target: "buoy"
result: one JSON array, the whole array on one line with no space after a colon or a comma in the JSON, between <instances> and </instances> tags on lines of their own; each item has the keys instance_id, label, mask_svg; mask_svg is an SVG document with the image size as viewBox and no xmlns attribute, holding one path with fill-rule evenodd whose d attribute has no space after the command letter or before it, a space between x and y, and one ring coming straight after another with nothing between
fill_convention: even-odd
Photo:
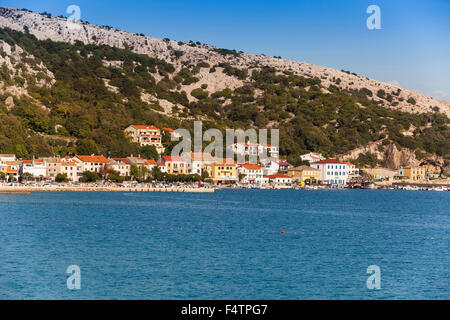
<instances>
[{"instance_id":1,"label":"buoy","mask_svg":"<svg viewBox=\"0 0 450 320\"><path fill-rule=\"evenodd\" d=\"M286 234L286 232L285 231L281 231L282 234Z\"/></svg>"}]
</instances>

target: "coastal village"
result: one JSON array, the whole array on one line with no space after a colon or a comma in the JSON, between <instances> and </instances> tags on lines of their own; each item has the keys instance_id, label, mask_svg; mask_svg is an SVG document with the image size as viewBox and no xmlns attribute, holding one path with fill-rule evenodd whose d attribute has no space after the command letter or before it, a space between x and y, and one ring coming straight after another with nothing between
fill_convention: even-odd
<instances>
[{"instance_id":1,"label":"coastal village","mask_svg":"<svg viewBox=\"0 0 450 320\"><path fill-rule=\"evenodd\" d=\"M314 188L373 188L399 186L433 185L434 181L445 182L439 185L443 191L448 190L445 186L446 177L442 177L438 168L428 165L401 168L397 171L380 168L357 168L354 164L325 157L321 154L312 152L301 156L301 161L304 165L294 166L281 156L278 147L262 144L237 143L232 146L234 153L245 157L264 154L268 155L257 164L247 163L238 163L232 158L217 158L207 153L184 152L179 156L164 155L165 148L162 142L162 131L171 135L177 135L173 129L142 125L132 125L124 130L131 141L142 146L154 146L159 156L158 161L143 158L139 155L133 155L123 158L107 158L102 155L78 155L71 157L57 157L26 160L19 159L13 154L0 154L0 183L12 185L39 184L44 186L57 184L78 185L82 183L115 183L118 187L141 183L160 183L194 184L198 181L199 187L212 186L271 189Z\"/></svg>"}]
</instances>

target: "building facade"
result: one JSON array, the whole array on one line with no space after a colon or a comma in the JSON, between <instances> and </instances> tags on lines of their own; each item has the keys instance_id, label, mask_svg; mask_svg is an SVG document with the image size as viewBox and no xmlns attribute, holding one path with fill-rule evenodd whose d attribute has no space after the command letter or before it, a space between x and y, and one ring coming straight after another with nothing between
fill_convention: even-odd
<instances>
[{"instance_id":1,"label":"building facade","mask_svg":"<svg viewBox=\"0 0 450 320\"><path fill-rule=\"evenodd\" d=\"M132 142L137 143L142 147L145 146L155 146L156 150L157 150L158 154L163 154L165 150L162 143L161 131L157 128L153 126L137 125L132 125L124 130L125 134L130 138Z\"/></svg>"},{"instance_id":2,"label":"building facade","mask_svg":"<svg viewBox=\"0 0 450 320\"><path fill-rule=\"evenodd\" d=\"M240 182L246 184L263 184L264 176L262 167L256 164L243 164L238 167L238 172L239 176L243 176Z\"/></svg>"},{"instance_id":3,"label":"building facade","mask_svg":"<svg viewBox=\"0 0 450 320\"><path fill-rule=\"evenodd\" d=\"M315 181L319 181L320 177L320 170L317 169L309 166L299 166L301 167L292 168L288 170L288 176L291 177L292 181L297 183L301 182L305 182L306 180Z\"/></svg>"},{"instance_id":4,"label":"building facade","mask_svg":"<svg viewBox=\"0 0 450 320\"><path fill-rule=\"evenodd\" d=\"M206 165L206 169L208 173L210 178L212 179L214 183L223 184L230 184L238 182L237 166L236 162L231 159L216 159L216 161L210 164Z\"/></svg>"},{"instance_id":5,"label":"building facade","mask_svg":"<svg viewBox=\"0 0 450 320\"><path fill-rule=\"evenodd\" d=\"M189 174L188 169L188 167L186 162L182 157L176 156L162 156L160 162L164 163L165 169L167 174L171 174L175 175L182 174Z\"/></svg>"},{"instance_id":6,"label":"building facade","mask_svg":"<svg viewBox=\"0 0 450 320\"><path fill-rule=\"evenodd\" d=\"M320 182L327 184L334 185L346 185L348 179L347 170L347 166L345 163L334 160L323 160L314 163L310 166L320 171Z\"/></svg>"}]
</instances>

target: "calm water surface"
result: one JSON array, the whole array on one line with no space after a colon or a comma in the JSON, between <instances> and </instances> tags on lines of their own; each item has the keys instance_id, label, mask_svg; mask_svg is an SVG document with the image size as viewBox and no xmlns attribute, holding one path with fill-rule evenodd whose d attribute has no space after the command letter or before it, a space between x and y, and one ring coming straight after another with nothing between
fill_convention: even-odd
<instances>
[{"instance_id":1,"label":"calm water surface","mask_svg":"<svg viewBox=\"0 0 450 320\"><path fill-rule=\"evenodd\" d=\"M450 299L450 270L449 247L450 223L450 192L380 191L319 191L225 190L210 194L163 194L91 193L34 193L29 196L0 195L0 299ZM71 264L81 267L82 290L68 291L66 270ZM381 290L373 291L366 288L367 268L370 264L381 267Z\"/></svg>"}]
</instances>

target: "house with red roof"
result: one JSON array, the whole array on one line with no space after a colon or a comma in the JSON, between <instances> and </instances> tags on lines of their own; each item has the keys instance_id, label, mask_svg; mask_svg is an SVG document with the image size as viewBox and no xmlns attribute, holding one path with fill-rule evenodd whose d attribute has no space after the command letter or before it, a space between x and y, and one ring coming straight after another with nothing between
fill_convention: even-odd
<instances>
[{"instance_id":1,"label":"house with red roof","mask_svg":"<svg viewBox=\"0 0 450 320\"><path fill-rule=\"evenodd\" d=\"M125 177L130 177L131 163L127 158L111 158L113 159L109 159L108 167L115 171L115 172L119 173L120 176Z\"/></svg>"},{"instance_id":2,"label":"house with red roof","mask_svg":"<svg viewBox=\"0 0 450 320\"><path fill-rule=\"evenodd\" d=\"M320 181L323 183L333 185L346 185L348 178L348 166L346 163L342 162L332 159L328 159L326 160L322 160L311 164L311 167L318 169L320 172Z\"/></svg>"},{"instance_id":3,"label":"house with red roof","mask_svg":"<svg viewBox=\"0 0 450 320\"><path fill-rule=\"evenodd\" d=\"M246 163L247 164L243 164L238 167L238 173L241 178L240 182L246 184L259 184L259 185L264 183L268 181L265 178L264 180L263 169L260 165L256 164L252 164Z\"/></svg>"},{"instance_id":4,"label":"house with red roof","mask_svg":"<svg viewBox=\"0 0 450 320\"><path fill-rule=\"evenodd\" d=\"M155 146L156 149L159 155L160 154L164 153L165 149L162 144L161 131L157 128L153 126L139 125L132 125L124 130L125 134L129 137L132 142L137 143L142 147L145 146Z\"/></svg>"},{"instance_id":5,"label":"house with red roof","mask_svg":"<svg viewBox=\"0 0 450 320\"><path fill-rule=\"evenodd\" d=\"M274 158L269 158L265 159L261 159L261 163L263 168L264 174L265 175L271 175L275 174L279 172L283 173L287 173L289 168L291 167L291 165L286 159Z\"/></svg>"},{"instance_id":6,"label":"house with red roof","mask_svg":"<svg viewBox=\"0 0 450 320\"><path fill-rule=\"evenodd\" d=\"M206 167L206 165L211 164L216 160L212 155L208 153L197 152L184 152L181 156L186 162L188 169L189 174L195 174L202 175L203 171Z\"/></svg>"},{"instance_id":7,"label":"house with red roof","mask_svg":"<svg viewBox=\"0 0 450 320\"><path fill-rule=\"evenodd\" d=\"M206 170L208 173L210 178L212 179L214 183L221 184L234 184L238 181L237 164L233 159L227 158L215 158L213 163L206 165Z\"/></svg>"},{"instance_id":8,"label":"house with red roof","mask_svg":"<svg viewBox=\"0 0 450 320\"><path fill-rule=\"evenodd\" d=\"M43 159L34 159L32 160L24 160L22 163L20 170L20 174L22 175L26 173L30 174L35 178L42 178L46 177L47 172L46 168L46 164Z\"/></svg>"},{"instance_id":9,"label":"house with red roof","mask_svg":"<svg viewBox=\"0 0 450 320\"><path fill-rule=\"evenodd\" d=\"M182 157L178 156L162 156L159 162L163 163L165 167L166 173L178 175L179 174L189 174L188 169L187 163L186 162Z\"/></svg>"},{"instance_id":10,"label":"house with red roof","mask_svg":"<svg viewBox=\"0 0 450 320\"><path fill-rule=\"evenodd\" d=\"M109 160L103 156L75 156L73 159L74 162L80 164L79 169L80 167L81 173L87 171L99 173L101 173L105 168L109 162Z\"/></svg>"},{"instance_id":11,"label":"house with red roof","mask_svg":"<svg viewBox=\"0 0 450 320\"><path fill-rule=\"evenodd\" d=\"M301 160L303 161L307 161L311 164L319 161L326 160L326 159L321 153L317 153L311 152L312 153L305 154L300 156Z\"/></svg>"},{"instance_id":12,"label":"house with red roof","mask_svg":"<svg viewBox=\"0 0 450 320\"><path fill-rule=\"evenodd\" d=\"M290 177L287 175L279 173L271 175L266 175L265 178L268 179L271 184L279 186L287 186L291 185L292 181L291 177Z\"/></svg>"}]
</instances>

